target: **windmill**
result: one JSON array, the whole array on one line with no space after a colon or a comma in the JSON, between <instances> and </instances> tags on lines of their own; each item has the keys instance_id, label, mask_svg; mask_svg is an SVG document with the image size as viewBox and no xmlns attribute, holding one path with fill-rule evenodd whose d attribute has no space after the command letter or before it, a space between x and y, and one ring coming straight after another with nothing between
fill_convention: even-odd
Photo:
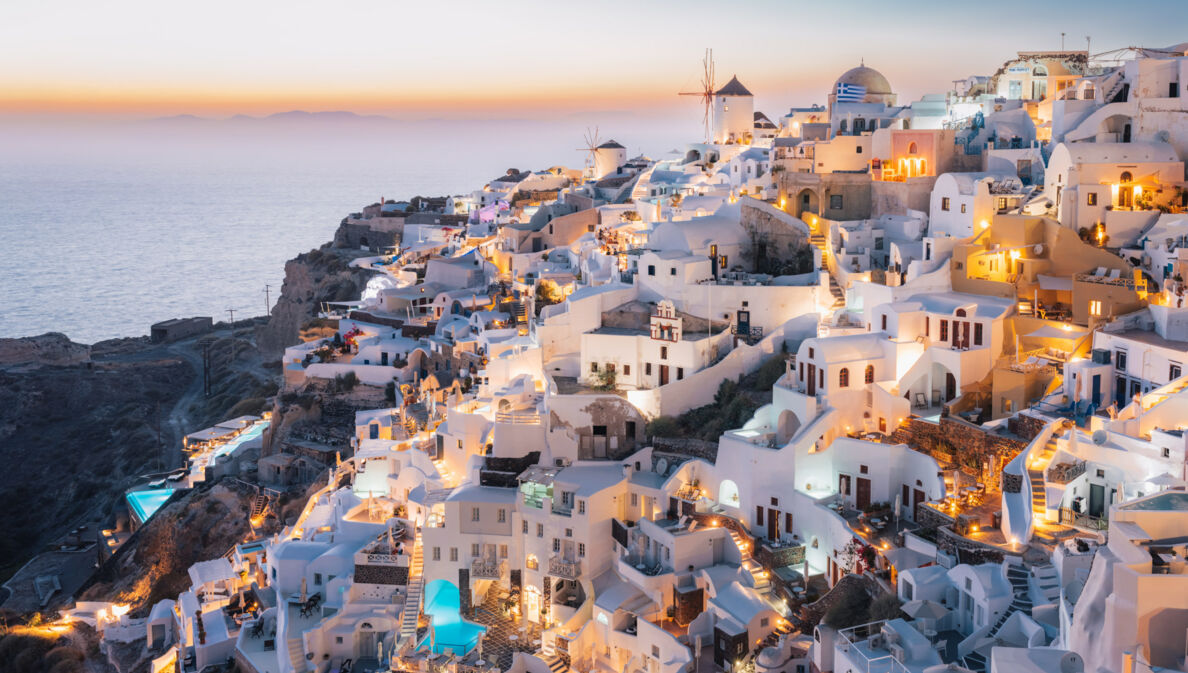
<instances>
[{"instance_id":1,"label":"windmill","mask_svg":"<svg viewBox=\"0 0 1188 673\"><path fill-rule=\"evenodd\" d=\"M713 111L713 104L715 91L714 76L714 65L712 53L712 49L707 48L703 60L703 76L701 82L701 90L694 92L680 92L680 96L697 96L701 98L704 105L704 111L703 122L705 126L705 134L707 143L712 140Z\"/></svg>"},{"instance_id":2,"label":"windmill","mask_svg":"<svg viewBox=\"0 0 1188 673\"><path fill-rule=\"evenodd\" d=\"M596 163L597 151L600 141L597 125L592 132L588 127L584 136L586 145L584 148L580 148L576 151L587 153L586 166L592 175L594 171Z\"/></svg>"}]
</instances>

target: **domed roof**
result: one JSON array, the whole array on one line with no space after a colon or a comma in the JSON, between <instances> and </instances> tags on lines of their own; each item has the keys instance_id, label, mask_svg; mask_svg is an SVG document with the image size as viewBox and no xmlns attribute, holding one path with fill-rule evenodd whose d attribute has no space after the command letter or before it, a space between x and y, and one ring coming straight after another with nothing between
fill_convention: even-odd
<instances>
[{"instance_id":1,"label":"domed roof","mask_svg":"<svg viewBox=\"0 0 1188 673\"><path fill-rule=\"evenodd\" d=\"M877 70L861 65L842 74L835 83L834 91L836 92L838 84L851 84L864 86L867 94L891 94L892 90L886 78Z\"/></svg>"}]
</instances>

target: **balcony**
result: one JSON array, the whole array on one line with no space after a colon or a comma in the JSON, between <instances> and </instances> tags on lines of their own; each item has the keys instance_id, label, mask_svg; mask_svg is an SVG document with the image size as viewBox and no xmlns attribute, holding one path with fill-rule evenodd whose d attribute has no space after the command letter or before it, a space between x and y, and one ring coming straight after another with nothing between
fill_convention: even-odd
<instances>
[{"instance_id":1,"label":"balcony","mask_svg":"<svg viewBox=\"0 0 1188 673\"><path fill-rule=\"evenodd\" d=\"M471 577L475 579L500 579L505 573L507 569L507 560L502 560L477 558L472 561L471 568Z\"/></svg>"},{"instance_id":2,"label":"balcony","mask_svg":"<svg viewBox=\"0 0 1188 673\"><path fill-rule=\"evenodd\" d=\"M1075 275L1075 281L1080 282L1119 287L1131 290L1135 290L1135 282L1133 277L1127 276L1123 276L1117 269L1110 272L1099 274L1091 274L1081 273Z\"/></svg>"},{"instance_id":3,"label":"balcony","mask_svg":"<svg viewBox=\"0 0 1188 673\"><path fill-rule=\"evenodd\" d=\"M534 410L529 411L500 411L496 413L495 419L497 423L516 425L541 425L541 415Z\"/></svg>"},{"instance_id":4,"label":"balcony","mask_svg":"<svg viewBox=\"0 0 1188 673\"><path fill-rule=\"evenodd\" d=\"M549 559L548 575L569 579L578 579L581 573L581 562L576 560L570 560L558 556L554 556Z\"/></svg>"}]
</instances>

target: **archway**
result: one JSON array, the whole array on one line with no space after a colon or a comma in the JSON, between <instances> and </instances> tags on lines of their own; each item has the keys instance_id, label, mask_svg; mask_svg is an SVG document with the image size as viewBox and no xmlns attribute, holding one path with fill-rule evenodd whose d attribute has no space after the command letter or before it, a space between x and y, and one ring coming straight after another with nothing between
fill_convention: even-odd
<instances>
[{"instance_id":1,"label":"archway","mask_svg":"<svg viewBox=\"0 0 1188 673\"><path fill-rule=\"evenodd\" d=\"M780 412L777 422L777 443L780 445L787 443L796 433L800 427L801 423L795 413L790 410L784 410Z\"/></svg>"},{"instance_id":2,"label":"archway","mask_svg":"<svg viewBox=\"0 0 1188 673\"><path fill-rule=\"evenodd\" d=\"M740 499L738 485L732 480L728 479L721 482L719 487L718 502L720 504L736 508L740 506Z\"/></svg>"},{"instance_id":3,"label":"archway","mask_svg":"<svg viewBox=\"0 0 1188 673\"><path fill-rule=\"evenodd\" d=\"M1129 115L1119 114L1115 114L1103 120L1099 126L1098 131L1099 136L1104 135L1108 138L1112 136L1113 139L1118 142L1131 142L1131 137L1132 119ZM1099 142L1104 141L1099 138Z\"/></svg>"},{"instance_id":4,"label":"archway","mask_svg":"<svg viewBox=\"0 0 1188 673\"><path fill-rule=\"evenodd\" d=\"M819 197L813 190L806 188L800 191L793 200L792 204L795 216L802 219L805 212L809 213L819 215Z\"/></svg>"}]
</instances>

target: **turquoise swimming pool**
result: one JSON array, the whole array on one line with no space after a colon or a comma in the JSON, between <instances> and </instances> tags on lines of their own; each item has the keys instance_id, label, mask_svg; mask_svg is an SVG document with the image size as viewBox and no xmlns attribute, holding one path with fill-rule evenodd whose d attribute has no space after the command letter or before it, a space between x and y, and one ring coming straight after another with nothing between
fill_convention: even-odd
<instances>
[{"instance_id":1,"label":"turquoise swimming pool","mask_svg":"<svg viewBox=\"0 0 1188 673\"><path fill-rule=\"evenodd\" d=\"M126 499L134 514L142 525L171 497L175 490L171 488L162 489L153 489L130 492L126 494Z\"/></svg>"},{"instance_id":2,"label":"turquoise swimming pool","mask_svg":"<svg viewBox=\"0 0 1188 673\"><path fill-rule=\"evenodd\" d=\"M212 457L216 460L220 455L230 454L245 442L260 437L270 423L269 421L263 421L253 425L250 429L242 433L214 450Z\"/></svg>"},{"instance_id":3,"label":"turquoise swimming pool","mask_svg":"<svg viewBox=\"0 0 1188 673\"><path fill-rule=\"evenodd\" d=\"M447 649L460 656L468 653L476 647L481 636L487 629L486 627L463 619L460 614L460 596L458 588L446 580L436 580L426 587L424 612L430 616L432 636L428 636L420 643L421 647L432 647L433 652L442 653Z\"/></svg>"},{"instance_id":4,"label":"turquoise swimming pool","mask_svg":"<svg viewBox=\"0 0 1188 673\"><path fill-rule=\"evenodd\" d=\"M1127 510L1158 511L1177 511L1188 510L1188 493L1177 491L1165 491L1158 495L1118 506L1120 509Z\"/></svg>"}]
</instances>

